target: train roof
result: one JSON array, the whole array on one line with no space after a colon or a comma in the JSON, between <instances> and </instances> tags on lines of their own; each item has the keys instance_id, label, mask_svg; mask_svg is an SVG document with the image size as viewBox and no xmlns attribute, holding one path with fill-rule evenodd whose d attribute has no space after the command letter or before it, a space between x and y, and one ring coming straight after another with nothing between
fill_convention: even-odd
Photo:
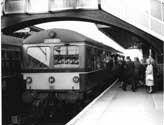
<instances>
[{"instance_id":1,"label":"train roof","mask_svg":"<svg viewBox=\"0 0 164 125\"><path fill-rule=\"evenodd\" d=\"M1 44L3 45L4 44L11 45L22 46L22 43L24 39L23 39L16 37L6 35L2 34L1 39Z\"/></svg>"},{"instance_id":2,"label":"train roof","mask_svg":"<svg viewBox=\"0 0 164 125\"><path fill-rule=\"evenodd\" d=\"M53 29L45 30L38 32L35 33L27 38L23 41L23 44L34 44L43 43L44 41L44 39L49 39L51 38L49 34L52 32L55 33L55 38L57 38L61 40L63 42L87 42L95 45L100 46L106 49L108 49L113 52L121 52L119 51L118 51L111 47L103 44L103 43L94 40L88 37L74 31L66 29L61 29L55 28Z\"/></svg>"}]
</instances>

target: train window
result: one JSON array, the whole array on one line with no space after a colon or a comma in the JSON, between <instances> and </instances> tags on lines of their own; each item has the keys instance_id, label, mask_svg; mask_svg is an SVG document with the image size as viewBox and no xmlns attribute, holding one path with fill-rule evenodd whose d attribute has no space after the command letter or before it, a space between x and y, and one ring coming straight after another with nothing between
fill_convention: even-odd
<instances>
[{"instance_id":1,"label":"train window","mask_svg":"<svg viewBox=\"0 0 164 125\"><path fill-rule=\"evenodd\" d=\"M163 64L163 55L159 55L157 59L157 60L159 64Z\"/></svg>"},{"instance_id":2,"label":"train window","mask_svg":"<svg viewBox=\"0 0 164 125\"><path fill-rule=\"evenodd\" d=\"M9 61L4 62L6 63L6 67L5 72L9 74L11 74L10 71L11 68L10 63Z\"/></svg>"},{"instance_id":3,"label":"train window","mask_svg":"<svg viewBox=\"0 0 164 125\"><path fill-rule=\"evenodd\" d=\"M12 77L12 76L17 74L20 73L21 65L20 60L21 62L21 49L19 47L8 45L4 45L3 43L2 50L2 73L3 77L6 76L4 77L8 76L6 77Z\"/></svg>"},{"instance_id":4,"label":"train window","mask_svg":"<svg viewBox=\"0 0 164 125\"><path fill-rule=\"evenodd\" d=\"M9 56L10 55L9 52L5 51L5 60L9 60L10 59Z\"/></svg>"},{"instance_id":5,"label":"train window","mask_svg":"<svg viewBox=\"0 0 164 125\"><path fill-rule=\"evenodd\" d=\"M50 48L48 47L42 47L36 46L38 47L29 47L27 50L27 54L28 56L26 60L25 65L26 66L29 68L48 68L50 65Z\"/></svg>"},{"instance_id":6,"label":"train window","mask_svg":"<svg viewBox=\"0 0 164 125\"><path fill-rule=\"evenodd\" d=\"M18 52L16 52L15 55L19 61L20 59L21 61L21 54Z\"/></svg>"},{"instance_id":7,"label":"train window","mask_svg":"<svg viewBox=\"0 0 164 125\"><path fill-rule=\"evenodd\" d=\"M5 60L5 51L2 51L2 60Z\"/></svg>"},{"instance_id":8,"label":"train window","mask_svg":"<svg viewBox=\"0 0 164 125\"><path fill-rule=\"evenodd\" d=\"M90 71L96 70L96 52L95 54L96 50L96 49L89 47L87 47L87 52L86 56L87 60L86 58L87 68L87 70Z\"/></svg>"},{"instance_id":9,"label":"train window","mask_svg":"<svg viewBox=\"0 0 164 125\"><path fill-rule=\"evenodd\" d=\"M77 46L58 46L54 47L54 67L59 68L75 68L79 66L79 47Z\"/></svg>"}]
</instances>

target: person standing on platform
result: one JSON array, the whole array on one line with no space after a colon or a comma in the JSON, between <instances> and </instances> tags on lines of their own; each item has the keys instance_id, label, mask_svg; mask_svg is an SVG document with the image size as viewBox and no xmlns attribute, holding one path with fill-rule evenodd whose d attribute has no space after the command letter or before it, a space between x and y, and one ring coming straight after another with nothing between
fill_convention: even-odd
<instances>
[{"instance_id":1,"label":"person standing on platform","mask_svg":"<svg viewBox=\"0 0 164 125\"><path fill-rule=\"evenodd\" d=\"M125 68L126 66L125 72L126 70L125 75L125 81L123 85L123 90L126 91L127 84L131 84L132 86L132 88L131 88L133 92L136 90L136 85L134 81L134 64L131 60L129 56L127 56L126 58L126 62L125 66L126 64Z\"/></svg>"},{"instance_id":2,"label":"person standing on platform","mask_svg":"<svg viewBox=\"0 0 164 125\"><path fill-rule=\"evenodd\" d=\"M147 64L146 71L145 70L146 78L145 82L148 89L147 90L148 93L152 93L153 91L154 82L154 78L153 75L154 77L153 72L153 61L155 61L151 59L153 58L149 56L150 57L146 60Z\"/></svg>"},{"instance_id":3,"label":"person standing on platform","mask_svg":"<svg viewBox=\"0 0 164 125\"><path fill-rule=\"evenodd\" d=\"M125 68L126 68L125 65L125 61L124 57L121 58L123 59L119 61L120 68L119 69L119 77L120 87L122 87L124 83L125 79L125 71L126 73Z\"/></svg>"},{"instance_id":4,"label":"person standing on platform","mask_svg":"<svg viewBox=\"0 0 164 125\"><path fill-rule=\"evenodd\" d=\"M137 84L139 83L140 78L141 64L139 61L139 59L140 58L136 57L134 59L134 68L135 66L134 71L134 79L135 85L137 88Z\"/></svg>"},{"instance_id":5,"label":"person standing on platform","mask_svg":"<svg viewBox=\"0 0 164 125\"><path fill-rule=\"evenodd\" d=\"M141 63L141 66L139 76L139 80L140 86L146 85L145 84L145 76L146 64L146 60L145 62L142 58L140 65Z\"/></svg>"}]
</instances>

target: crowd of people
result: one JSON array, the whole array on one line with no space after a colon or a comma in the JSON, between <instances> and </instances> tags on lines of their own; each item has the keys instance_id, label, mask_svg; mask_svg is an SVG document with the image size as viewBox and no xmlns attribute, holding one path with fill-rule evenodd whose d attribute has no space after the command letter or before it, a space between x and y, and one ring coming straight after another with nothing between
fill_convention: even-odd
<instances>
[{"instance_id":1,"label":"crowd of people","mask_svg":"<svg viewBox=\"0 0 164 125\"><path fill-rule=\"evenodd\" d=\"M139 86L146 86L146 90L148 93L152 93L153 91L155 73L154 66L154 61L152 57L150 55L146 61L146 63L140 62L138 57L135 57L133 62L129 56L125 57L127 58L123 58L120 60L118 60L118 64L120 68L119 72L119 81L122 88L125 92L127 90L127 86L131 85L131 89L134 93L136 91Z\"/></svg>"}]
</instances>

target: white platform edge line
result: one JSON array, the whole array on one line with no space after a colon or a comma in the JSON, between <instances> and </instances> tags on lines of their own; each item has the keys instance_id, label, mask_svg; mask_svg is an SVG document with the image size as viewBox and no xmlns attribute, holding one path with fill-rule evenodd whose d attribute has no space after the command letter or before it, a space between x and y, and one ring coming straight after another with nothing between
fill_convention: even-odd
<instances>
[{"instance_id":1,"label":"white platform edge line","mask_svg":"<svg viewBox=\"0 0 164 125\"><path fill-rule=\"evenodd\" d=\"M73 125L73 123L79 119L92 105L100 98L110 89L117 83L118 79L117 79L105 90L96 98L88 105L77 115L71 120L65 125Z\"/></svg>"}]
</instances>

